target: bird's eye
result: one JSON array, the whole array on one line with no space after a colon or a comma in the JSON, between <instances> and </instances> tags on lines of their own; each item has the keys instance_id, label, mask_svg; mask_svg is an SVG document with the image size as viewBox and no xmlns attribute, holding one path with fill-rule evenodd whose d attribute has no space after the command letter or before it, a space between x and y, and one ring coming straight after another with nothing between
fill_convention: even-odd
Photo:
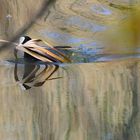
<instances>
[{"instance_id":1,"label":"bird's eye","mask_svg":"<svg viewBox=\"0 0 140 140\"><path fill-rule=\"evenodd\" d=\"M19 44L23 44L24 40L25 42L25 37L20 37L19 42Z\"/></svg>"}]
</instances>

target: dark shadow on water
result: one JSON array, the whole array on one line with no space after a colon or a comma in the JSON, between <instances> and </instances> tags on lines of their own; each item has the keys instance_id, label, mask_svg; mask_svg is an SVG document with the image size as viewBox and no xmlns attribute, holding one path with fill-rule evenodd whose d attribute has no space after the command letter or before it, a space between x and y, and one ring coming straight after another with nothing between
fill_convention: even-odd
<instances>
[{"instance_id":1,"label":"dark shadow on water","mask_svg":"<svg viewBox=\"0 0 140 140\"><path fill-rule=\"evenodd\" d=\"M15 79L19 84L23 90L27 90L32 88L33 87L38 87L43 85L46 81L51 80L62 78L63 77L56 77L52 78L53 74L58 70L60 66L67 65L67 63L49 62L44 62L40 61L35 58L31 57L31 59L27 58L22 58L14 60L10 60L8 61L14 63L15 67L14 68L14 77ZM90 63L96 63L113 61L120 60L136 58L139 59L140 57L139 53L137 54L111 54L94 54L90 53L86 54L79 52L77 52L75 51L73 56L71 52L67 54L65 53L67 52L62 52L67 56L72 55L70 56L71 64Z\"/></svg>"},{"instance_id":2,"label":"dark shadow on water","mask_svg":"<svg viewBox=\"0 0 140 140\"><path fill-rule=\"evenodd\" d=\"M54 73L58 70L59 66L57 64L49 63L40 64L35 62L34 60L29 60L31 61L24 59L22 62L17 60L15 62L14 72L14 76L16 81L20 83L18 84L22 86L20 87L25 90L27 90L33 87L37 87L41 86L48 80L52 80L62 78L60 77L51 78Z\"/></svg>"}]
</instances>

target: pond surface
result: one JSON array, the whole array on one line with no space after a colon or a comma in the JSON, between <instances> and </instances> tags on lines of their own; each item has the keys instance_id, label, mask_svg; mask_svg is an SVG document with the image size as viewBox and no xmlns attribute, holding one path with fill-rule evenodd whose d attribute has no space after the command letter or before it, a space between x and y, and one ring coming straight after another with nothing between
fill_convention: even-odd
<instances>
[{"instance_id":1,"label":"pond surface","mask_svg":"<svg viewBox=\"0 0 140 140\"><path fill-rule=\"evenodd\" d=\"M139 111L140 107L139 84L140 82L139 43L139 9L136 7L140 5L138 0L60 0L56 0L47 10L43 16L35 22L35 24L25 33L33 38L40 38L46 40L51 44L57 46L63 45L72 46L72 49L67 54L73 62L71 63L57 64L57 71L56 64L36 63L25 63L22 58L16 63L13 53L13 47L9 47L0 53L0 75L1 79L0 86L0 137L4 140L82 140L140 140L140 127L139 123L140 115ZM14 1L2 0L0 5L1 9L0 20L0 37L7 40L11 37L31 19L37 9L39 9L42 2L41 0L37 3L32 0L16 0ZM131 21L135 27L131 26Z\"/></svg>"}]
</instances>

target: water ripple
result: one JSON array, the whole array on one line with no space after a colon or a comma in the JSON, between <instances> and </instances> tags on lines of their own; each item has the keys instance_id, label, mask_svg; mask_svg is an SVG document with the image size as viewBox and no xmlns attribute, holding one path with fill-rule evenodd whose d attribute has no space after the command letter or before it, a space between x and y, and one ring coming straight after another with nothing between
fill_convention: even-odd
<instances>
[{"instance_id":1,"label":"water ripple","mask_svg":"<svg viewBox=\"0 0 140 140\"><path fill-rule=\"evenodd\" d=\"M82 30L84 30L88 31L86 30L94 32L105 31L107 29L106 26L97 24L96 23L88 22L87 20L83 20L83 19L79 17L74 16L69 18L64 22L68 25L71 26L75 26Z\"/></svg>"},{"instance_id":2,"label":"water ripple","mask_svg":"<svg viewBox=\"0 0 140 140\"><path fill-rule=\"evenodd\" d=\"M101 5L97 4L93 5L89 8L92 10L94 10L92 11L98 14L107 15L111 15L112 13L113 12L109 9L108 9L105 7Z\"/></svg>"}]
</instances>

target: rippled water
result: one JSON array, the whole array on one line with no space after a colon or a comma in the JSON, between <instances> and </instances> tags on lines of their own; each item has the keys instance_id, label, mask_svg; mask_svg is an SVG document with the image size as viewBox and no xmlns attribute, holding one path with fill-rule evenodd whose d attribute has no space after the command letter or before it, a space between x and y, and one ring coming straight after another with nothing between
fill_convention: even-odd
<instances>
[{"instance_id":1,"label":"rippled water","mask_svg":"<svg viewBox=\"0 0 140 140\"><path fill-rule=\"evenodd\" d=\"M124 54L124 58L131 57L135 57L135 54L139 53L139 49L134 47L137 45L131 39L136 34L131 27L127 27L131 19L131 14L135 8L139 3L137 0L117 1L92 0L79 0L75 1L73 0L69 2L66 0L57 0L51 6L43 17L37 21L27 34L31 35L34 38L40 38L44 39L53 45L69 45L73 47L72 59L74 63L83 62L92 62L98 58L102 60L114 59L118 58ZM4 14L1 17L2 23L2 33L4 38L5 34L9 38L14 33L27 22L31 18L33 13L31 5L36 9L38 9L43 1L40 0L38 3L38 7L30 0L29 3L24 2L20 5L20 0L15 3L10 2L8 3L1 1L4 6L7 4L7 11L2 9ZM139 19L134 17L132 20L132 23L134 19L134 24L139 24ZM17 8L19 4L21 8ZM114 53L116 55L113 57ZM139 15L139 9L138 12Z\"/></svg>"},{"instance_id":2,"label":"rippled water","mask_svg":"<svg viewBox=\"0 0 140 140\"><path fill-rule=\"evenodd\" d=\"M47 79L42 85L35 87L40 81L38 78L44 68L54 68L55 64L49 65L41 62L33 64L27 63L22 59L16 62L13 53L13 46L0 53L1 64L0 62L0 75L1 79L0 86L0 108L1 112L0 117L0 137L4 140L21 140L25 139L30 140L115 140L140 140L139 120L140 116L139 111L139 90L140 73L139 54L139 16L139 11L138 7L140 3L139 0L56 0L52 5L48 7L48 11L38 20L35 23L26 34L34 38L41 38L53 45L63 45L72 46L72 50L66 53L71 59L73 63L65 64L59 64L57 70L52 74L51 79ZM12 36L31 19L34 13L41 6L42 0L36 2L32 0L25 1L19 0L11 1L5 0L1 0L0 5L0 37L6 39ZM27 83L32 86L29 90L25 90L23 83ZM41 81L47 77L46 72L41 75ZM16 64L18 65L18 70L16 70ZM34 69L35 73L31 74ZM38 74L37 78L33 77Z\"/></svg>"}]
</instances>

